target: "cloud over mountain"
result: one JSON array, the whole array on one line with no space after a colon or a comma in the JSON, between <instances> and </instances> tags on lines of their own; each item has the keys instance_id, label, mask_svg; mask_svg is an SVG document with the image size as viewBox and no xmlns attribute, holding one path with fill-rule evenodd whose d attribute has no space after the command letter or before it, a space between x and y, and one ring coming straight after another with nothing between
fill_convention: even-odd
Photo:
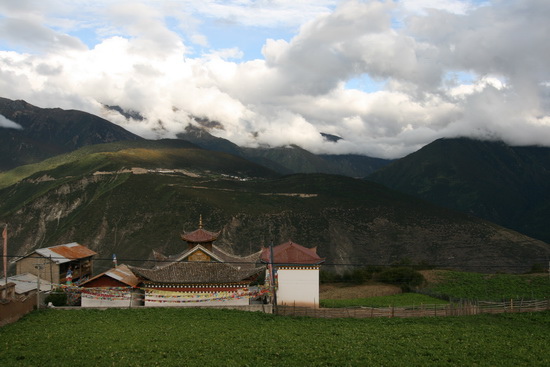
<instances>
[{"instance_id":1,"label":"cloud over mountain","mask_svg":"<svg viewBox=\"0 0 550 367\"><path fill-rule=\"evenodd\" d=\"M22 130L22 126L13 121L12 121L8 119L2 115L0 115L0 128L6 128Z\"/></svg>"},{"instance_id":2,"label":"cloud over mountain","mask_svg":"<svg viewBox=\"0 0 550 367\"><path fill-rule=\"evenodd\" d=\"M297 144L313 152L358 153L388 158L403 156L439 137L465 136L503 139L508 143L550 145L550 45L548 41L550 2L534 0L484 1L318 1L294 2L140 1L100 1L79 6L53 0L38 3L10 2L0 4L0 88L5 98L22 99L43 107L77 108L100 115L145 137L173 137L197 117L219 122L211 133L248 146ZM143 120L130 120L103 105L116 106L141 113ZM324 139L320 132L343 137L336 142ZM259 41L255 51L249 49Z\"/></svg>"}]
</instances>

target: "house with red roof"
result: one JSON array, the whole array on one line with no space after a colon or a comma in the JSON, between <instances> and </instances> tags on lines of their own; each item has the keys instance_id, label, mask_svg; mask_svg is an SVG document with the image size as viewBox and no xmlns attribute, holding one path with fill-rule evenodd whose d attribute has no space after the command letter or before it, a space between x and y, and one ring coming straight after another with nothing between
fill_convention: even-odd
<instances>
[{"instance_id":1,"label":"house with red roof","mask_svg":"<svg viewBox=\"0 0 550 367\"><path fill-rule=\"evenodd\" d=\"M181 253L171 256L166 256L158 252L153 253L157 264L152 268L129 267L133 273L141 279L140 287L145 291L144 300L144 306L163 306L167 307L202 306L240 306L249 305L251 301L259 295L259 289L250 286L266 268L259 261L261 251L244 257L231 254L214 245L214 241L218 238L220 232L213 232L203 229L201 217L198 229L181 235L182 240L186 242L187 246Z\"/></svg>"},{"instance_id":2,"label":"house with red roof","mask_svg":"<svg viewBox=\"0 0 550 367\"><path fill-rule=\"evenodd\" d=\"M78 243L77 242L37 249L25 256L16 260L16 274L30 273L48 281L53 284L67 283L68 281L76 284L90 278L93 271L93 258L97 253Z\"/></svg>"},{"instance_id":3,"label":"house with red roof","mask_svg":"<svg viewBox=\"0 0 550 367\"><path fill-rule=\"evenodd\" d=\"M130 269L127 265L121 264L82 283L81 298L81 307L137 307L143 305L143 293L139 287L140 280Z\"/></svg>"},{"instance_id":4,"label":"house with red roof","mask_svg":"<svg viewBox=\"0 0 550 367\"><path fill-rule=\"evenodd\" d=\"M290 241L271 248L263 248L261 255L261 261L268 265L268 269L273 268L272 276L268 270L266 278L274 278L273 284L275 284L276 292L276 301L277 305L284 305L319 308L319 275L320 265L326 260L318 256L316 247L312 248L307 248Z\"/></svg>"}]
</instances>

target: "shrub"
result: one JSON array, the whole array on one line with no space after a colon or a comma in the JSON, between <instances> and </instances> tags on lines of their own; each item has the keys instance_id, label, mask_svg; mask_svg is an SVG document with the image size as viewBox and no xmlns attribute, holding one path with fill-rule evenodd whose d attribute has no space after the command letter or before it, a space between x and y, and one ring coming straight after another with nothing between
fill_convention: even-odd
<instances>
[{"instance_id":1,"label":"shrub","mask_svg":"<svg viewBox=\"0 0 550 367\"><path fill-rule=\"evenodd\" d=\"M425 280L424 276L419 272L407 267L393 267L385 270L379 273L377 277L377 280L384 283L400 286L404 292L408 292L412 288L420 286Z\"/></svg>"},{"instance_id":2,"label":"shrub","mask_svg":"<svg viewBox=\"0 0 550 367\"><path fill-rule=\"evenodd\" d=\"M67 303L67 295L62 289L58 288L55 288L45 299L45 303L48 304L51 302L54 306L65 306Z\"/></svg>"}]
</instances>

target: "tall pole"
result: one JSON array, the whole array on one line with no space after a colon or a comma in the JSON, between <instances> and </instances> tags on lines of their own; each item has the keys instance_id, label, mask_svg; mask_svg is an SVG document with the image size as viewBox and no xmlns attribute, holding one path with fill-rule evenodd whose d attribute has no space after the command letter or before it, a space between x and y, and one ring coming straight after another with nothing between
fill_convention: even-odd
<instances>
[{"instance_id":1,"label":"tall pole","mask_svg":"<svg viewBox=\"0 0 550 367\"><path fill-rule=\"evenodd\" d=\"M41 309L40 308L40 271L43 267L43 264L35 264L35 267L37 270L37 310Z\"/></svg>"},{"instance_id":2,"label":"tall pole","mask_svg":"<svg viewBox=\"0 0 550 367\"><path fill-rule=\"evenodd\" d=\"M8 277L7 270L8 272L7 265L7 254L8 238L7 229L8 225L9 224L5 223L4 228L2 232L3 242L3 268L4 272L5 284L7 286L8 281Z\"/></svg>"},{"instance_id":3,"label":"tall pole","mask_svg":"<svg viewBox=\"0 0 550 367\"><path fill-rule=\"evenodd\" d=\"M273 246L273 242L272 240L270 247L270 279L273 297L273 304L275 308L277 304L277 298L275 286L275 274L274 263Z\"/></svg>"}]
</instances>

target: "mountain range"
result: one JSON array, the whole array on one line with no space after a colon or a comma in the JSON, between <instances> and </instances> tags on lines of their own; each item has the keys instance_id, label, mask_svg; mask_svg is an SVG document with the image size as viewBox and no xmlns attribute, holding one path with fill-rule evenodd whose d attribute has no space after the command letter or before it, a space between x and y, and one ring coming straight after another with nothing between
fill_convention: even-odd
<instances>
[{"instance_id":1,"label":"mountain range","mask_svg":"<svg viewBox=\"0 0 550 367\"><path fill-rule=\"evenodd\" d=\"M178 234L197 229L199 216L203 216L207 229L222 232L217 245L239 254L247 254L270 244L291 240L309 247L318 246L319 255L327 258L327 267L339 264L337 270L359 265L383 265L404 261L475 271L527 271L535 264L546 263L550 255L550 246L538 237L525 235L526 226L514 228L520 211L534 218L549 207L545 179L547 172L545 147L515 148L499 143L481 142L465 139L447 139L436 141L417 152L394 162L359 156L315 155L299 147L269 148L243 148L198 128L189 128L175 139L154 141L142 139L105 120L82 112L38 108L24 102L0 99L0 114L21 125L23 129L0 128L1 139L7 134L14 150L2 147L3 166L14 169L0 173L0 222L10 223L10 255L19 257L35 248L76 241L86 245L99 253L98 270L109 267L112 254L132 265L147 265L153 249L167 254L181 252L183 244ZM531 222L532 226L543 223L544 217ZM32 141L27 152L23 141ZM41 146L54 146L51 150L42 151ZM340 175L329 174L336 166ZM510 222L505 226L497 222L505 219ZM528 212L537 207L538 213Z\"/></svg>"},{"instance_id":2,"label":"mountain range","mask_svg":"<svg viewBox=\"0 0 550 367\"><path fill-rule=\"evenodd\" d=\"M550 162L550 148L530 146L524 147L512 147L498 141L481 141L462 138L440 139L368 176L369 179L405 193L411 194L439 205L477 216L547 242L550 242Z\"/></svg>"},{"instance_id":3,"label":"mountain range","mask_svg":"<svg viewBox=\"0 0 550 367\"><path fill-rule=\"evenodd\" d=\"M0 141L0 172L26 164L35 163L52 156L72 151L81 147L88 145L127 140L141 140L142 138L106 120L91 114L75 110L63 110L59 108L44 109L32 105L22 100L15 101L0 97L0 114L9 120L18 124L21 128L1 128Z\"/></svg>"}]
</instances>

